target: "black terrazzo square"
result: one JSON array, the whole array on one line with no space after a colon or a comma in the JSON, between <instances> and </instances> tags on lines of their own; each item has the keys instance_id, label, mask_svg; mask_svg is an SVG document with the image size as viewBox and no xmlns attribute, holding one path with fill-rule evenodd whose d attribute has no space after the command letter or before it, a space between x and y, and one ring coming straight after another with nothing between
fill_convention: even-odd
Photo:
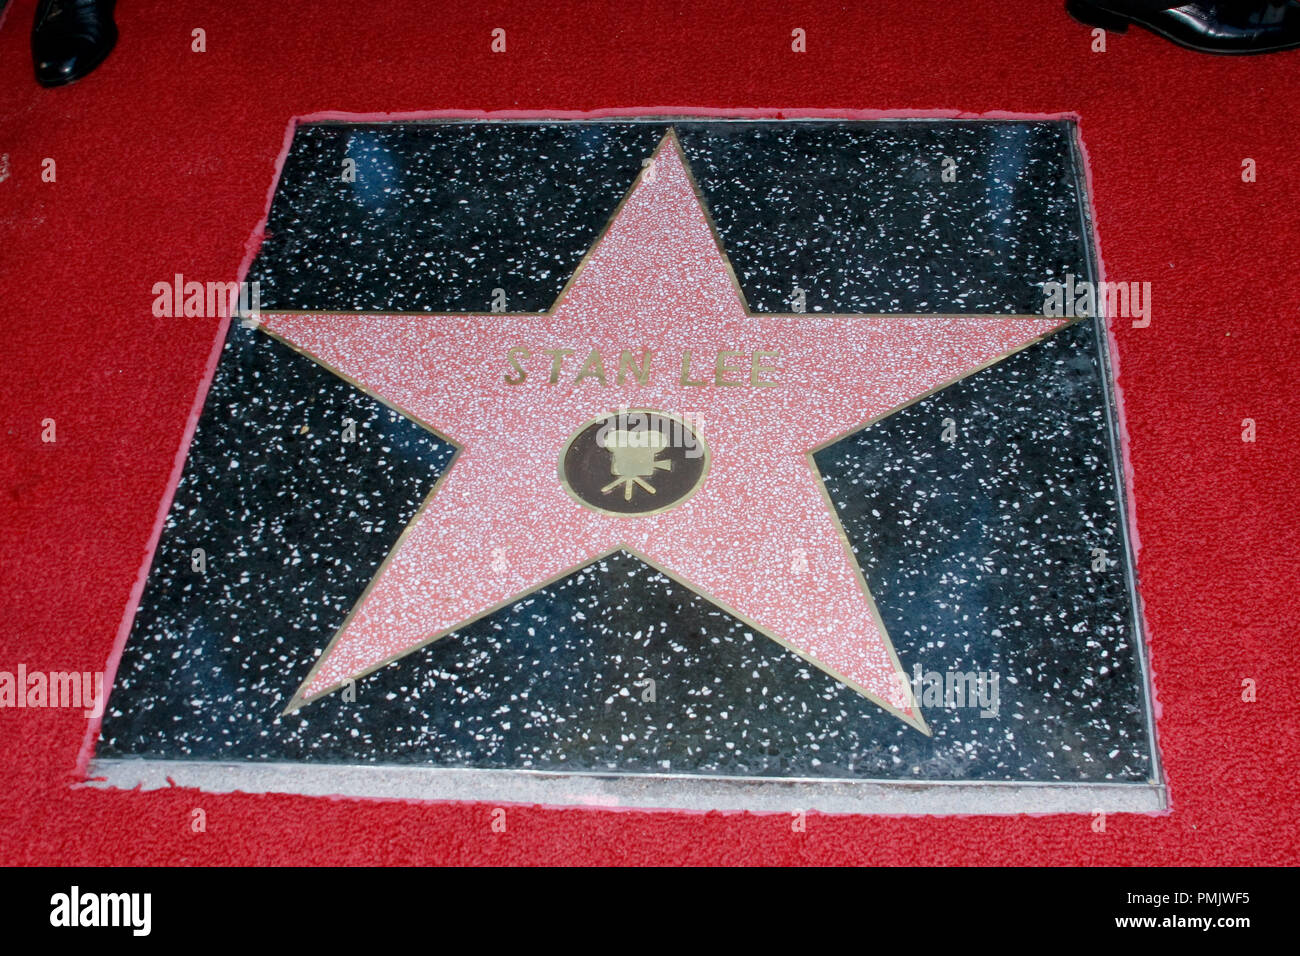
<instances>
[{"instance_id":1,"label":"black terrazzo square","mask_svg":"<svg viewBox=\"0 0 1300 956\"><path fill-rule=\"evenodd\" d=\"M281 713L451 463L454 446L265 331L233 321L108 701L97 759L321 764L838 781L1143 784L1159 783L1102 320L1069 325L815 453L817 470L931 733L927 735L629 551L610 554L356 681L355 695L330 694L291 714ZM496 289L509 289L507 313L544 313L552 305L671 126L751 312L790 314L793 289L809 314L1034 315L1042 311L1044 282L1096 275L1076 130L1068 121L675 121L319 123L297 129L249 280L259 282L263 311L490 313ZM354 159L354 181L339 174Z\"/></svg>"}]
</instances>

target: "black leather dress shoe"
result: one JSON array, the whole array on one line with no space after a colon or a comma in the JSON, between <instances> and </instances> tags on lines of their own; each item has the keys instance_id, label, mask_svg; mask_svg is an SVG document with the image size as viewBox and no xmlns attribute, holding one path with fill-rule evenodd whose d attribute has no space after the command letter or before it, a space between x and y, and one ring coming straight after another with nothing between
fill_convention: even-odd
<instances>
[{"instance_id":1,"label":"black leather dress shoe","mask_svg":"<svg viewBox=\"0 0 1300 956\"><path fill-rule=\"evenodd\" d=\"M1135 23L1181 46L1201 52L1221 54L1249 54L1270 52L1300 47L1300 4L1292 0L1265 2L1246 0L1171 4L1139 0L1067 0L1066 8L1079 22L1117 32L1125 32L1130 23Z\"/></svg>"},{"instance_id":2,"label":"black leather dress shoe","mask_svg":"<svg viewBox=\"0 0 1300 956\"><path fill-rule=\"evenodd\" d=\"M61 86L78 80L90 73L107 57L117 41L118 33L113 17L115 0L42 0L37 9L32 35L32 50L37 82L46 87Z\"/></svg>"}]
</instances>

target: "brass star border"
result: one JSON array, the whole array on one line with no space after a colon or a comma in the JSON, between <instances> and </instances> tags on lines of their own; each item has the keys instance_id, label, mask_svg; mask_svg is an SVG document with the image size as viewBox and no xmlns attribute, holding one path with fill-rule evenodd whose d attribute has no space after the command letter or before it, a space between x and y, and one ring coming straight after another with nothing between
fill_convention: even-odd
<instances>
[{"instance_id":1,"label":"brass star border","mask_svg":"<svg viewBox=\"0 0 1300 956\"><path fill-rule=\"evenodd\" d=\"M850 542L814 458L815 454L954 384L980 372L1081 320L1081 316L1065 320L1030 314L986 313L849 313L827 312L755 313L749 305L712 214L674 127L671 123L651 156L667 145L675 150L701 209L732 286L747 317L799 321L809 316L875 319L922 317L1016 319L1052 324L1049 330L868 420L805 451L806 461L839 537L850 558L860 591L874 619L897 674L905 674ZM357 673L350 679L356 681L528 596L554 584L621 551L630 554L684 588L705 599L748 627L785 648L927 736L932 735L909 684L903 679L903 691L914 713L906 714L853 681L827 668L777 635L634 548L618 545L549 577ZM257 322L259 330L323 368L453 447L453 454L435 483L319 656L281 715L290 715L312 702L347 685L343 680L308 698L303 693L416 524L433 501L460 454L461 446L428 422L384 398L335 367L314 356ZM536 317L554 314L631 196L641 178L653 171L652 162L634 179L548 309L543 312L422 311L364 310L353 311L273 309L261 310L271 315L362 316L408 316L425 317L437 314L508 318L512 315ZM256 316L245 313L240 318L256 320Z\"/></svg>"}]
</instances>

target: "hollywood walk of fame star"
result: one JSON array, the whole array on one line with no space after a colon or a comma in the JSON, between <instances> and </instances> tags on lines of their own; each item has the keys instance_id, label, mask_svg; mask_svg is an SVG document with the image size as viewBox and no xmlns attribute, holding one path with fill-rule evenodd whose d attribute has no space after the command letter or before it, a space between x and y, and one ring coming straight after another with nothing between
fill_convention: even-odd
<instances>
[{"instance_id":1,"label":"hollywood walk of fame star","mask_svg":"<svg viewBox=\"0 0 1300 956\"><path fill-rule=\"evenodd\" d=\"M674 133L670 131L548 313L399 314L279 313L264 315L262 328L456 446L456 455L290 703L286 713L618 550L627 550L922 731L929 733L814 462L811 453L1054 332L1067 321L1026 316L751 314L707 215ZM709 456L686 490L665 494L665 505L622 512L589 504L565 479L570 445L602 418L629 407L668 421L694 423ZM613 458L591 500L605 488L614 500L645 501L672 472L655 450Z\"/></svg>"}]
</instances>

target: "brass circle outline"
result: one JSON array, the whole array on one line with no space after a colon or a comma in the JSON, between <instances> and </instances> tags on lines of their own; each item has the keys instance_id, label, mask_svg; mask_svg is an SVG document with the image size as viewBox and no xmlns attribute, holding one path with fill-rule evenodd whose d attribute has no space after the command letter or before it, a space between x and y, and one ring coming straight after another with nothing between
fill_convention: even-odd
<instances>
[{"instance_id":1,"label":"brass circle outline","mask_svg":"<svg viewBox=\"0 0 1300 956\"><path fill-rule=\"evenodd\" d=\"M640 518L660 514L680 506L690 499L704 484L711 469L711 451L704 437L678 414L650 408L628 408L602 414L586 421L575 430L566 441L557 460L557 473L560 484L568 496L585 509L598 513L626 519ZM591 426L616 416L634 413L651 414L674 421L693 435L703 450L704 461L700 475L693 487L682 497L657 509L641 512L621 512L611 511L592 504L581 497L571 486L564 473L564 463L572 443Z\"/></svg>"}]
</instances>

